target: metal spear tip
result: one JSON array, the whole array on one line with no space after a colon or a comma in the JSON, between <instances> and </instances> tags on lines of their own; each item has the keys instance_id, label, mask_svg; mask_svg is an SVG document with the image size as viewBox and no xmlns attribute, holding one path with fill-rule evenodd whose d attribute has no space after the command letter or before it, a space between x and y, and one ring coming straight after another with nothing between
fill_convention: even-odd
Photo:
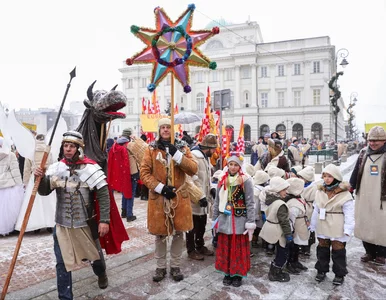
<instances>
[{"instance_id":1,"label":"metal spear tip","mask_svg":"<svg viewBox=\"0 0 386 300\"><path fill-rule=\"evenodd\" d=\"M76 77L76 65L74 68L70 73L71 79L75 77Z\"/></svg>"}]
</instances>

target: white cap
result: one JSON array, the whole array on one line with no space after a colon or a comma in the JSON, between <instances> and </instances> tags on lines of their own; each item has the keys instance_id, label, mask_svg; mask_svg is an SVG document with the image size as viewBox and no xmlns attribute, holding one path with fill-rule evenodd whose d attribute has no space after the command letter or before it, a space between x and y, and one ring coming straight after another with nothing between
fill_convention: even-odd
<instances>
[{"instance_id":1,"label":"white cap","mask_svg":"<svg viewBox=\"0 0 386 300\"><path fill-rule=\"evenodd\" d=\"M306 166L305 168L297 172L297 175L305 179L306 181L311 182L315 181L315 171L314 167L310 166Z\"/></svg>"},{"instance_id":2,"label":"white cap","mask_svg":"<svg viewBox=\"0 0 386 300\"><path fill-rule=\"evenodd\" d=\"M283 177L285 175L285 171L284 170L274 166L270 166L272 167L269 167L268 171L267 171L270 178L277 177Z\"/></svg>"},{"instance_id":3,"label":"white cap","mask_svg":"<svg viewBox=\"0 0 386 300\"><path fill-rule=\"evenodd\" d=\"M283 190L288 188L289 187L289 183L285 180L283 178L277 177L272 177L270 181L270 190L277 193Z\"/></svg>"},{"instance_id":4,"label":"white cap","mask_svg":"<svg viewBox=\"0 0 386 300\"><path fill-rule=\"evenodd\" d=\"M261 185L265 183L270 179L268 174L265 172L261 170L258 170L253 177L253 181L254 185Z\"/></svg>"},{"instance_id":5,"label":"white cap","mask_svg":"<svg viewBox=\"0 0 386 300\"><path fill-rule=\"evenodd\" d=\"M301 179L295 177L287 179L287 181L289 184L290 185L287 191L287 193L292 195L297 196L301 194L303 192L304 188L304 181Z\"/></svg>"},{"instance_id":6,"label":"white cap","mask_svg":"<svg viewBox=\"0 0 386 300\"><path fill-rule=\"evenodd\" d=\"M323 173L327 173L334 177L336 179L341 182L343 181L343 178L340 169L334 164L328 164L322 171L322 175L323 177Z\"/></svg>"}]
</instances>

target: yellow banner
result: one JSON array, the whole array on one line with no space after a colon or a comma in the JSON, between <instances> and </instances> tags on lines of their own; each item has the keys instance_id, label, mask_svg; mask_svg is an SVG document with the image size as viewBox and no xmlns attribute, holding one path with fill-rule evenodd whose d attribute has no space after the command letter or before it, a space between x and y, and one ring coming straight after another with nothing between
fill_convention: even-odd
<instances>
[{"instance_id":1,"label":"yellow banner","mask_svg":"<svg viewBox=\"0 0 386 300\"><path fill-rule=\"evenodd\" d=\"M368 123L366 124L365 122L365 133L368 133L371 128L375 126L380 126L384 128L386 131L386 123Z\"/></svg>"},{"instance_id":2,"label":"yellow banner","mask_svg":"<svg viewBox=\"0 0 386 300\"><path fill-rule=\"evenodd\" d=\"M0 136L3 137L1 130L0 131Z\"/></svg>"},{"instance_id":3,"label":"yellow banner","mask_svg":"<svg viewBox=\"0 0 386 300\"><path fill-rule=\"evenodd\" d=\"M36 131L37 127L37 125L29 123L27 123L23 122L22 125L28 129L31 130Z\"/></svg>"},{"instance_id":4,"label":"yellow banner","mask_svg":"<svg viewBox=\"0 0 386 300\"><path fill-rule=\"evenodd\" d=\"M140 118L142 129L142 131L147 132L158 132L158 123L159 119L166 118L170 118L170 117L166 115L150 114L143 114L139 116L141 117ZM174 131L177 132L178 132L178 125L175 125L174 127Z\"/></svg>"}]
</instances>

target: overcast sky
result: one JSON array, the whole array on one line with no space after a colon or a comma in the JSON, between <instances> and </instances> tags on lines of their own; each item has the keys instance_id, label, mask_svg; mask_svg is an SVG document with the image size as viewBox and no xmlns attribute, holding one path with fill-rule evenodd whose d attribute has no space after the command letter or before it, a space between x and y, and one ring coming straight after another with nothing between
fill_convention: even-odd
<instances>
[{"instance_id":1,"label":"overcast sky","mask_svg":"<svg viewBox=\"0 0 386 300\"><path fill-rule=\"evenodd\" d=\"M287 40L320 36L329 36L336 49L345 48L349 50L348 65L344 70L345 74L338 79L343 98L348 105L352 91L357 93L356 119L360 128L366 123L386 121L386 60L386 1L382 0L365 1L361 0L243 0L234 1L233 5L226 1L208 0L187 1L183 0L165 0L161 1L147 0L138 1L132 0L80 0L53 1L33 0L0 1L0 80L1 92L0 101L11 109L49 107L60 106L69 78L69 72L76 66L78 75L73 81L66 103L85 99L87 87L97 78L96 89L109 89L118 83L121 88L121 73L117 70L122 67L124 60L143 49L144 44L130 32L130 25L155 28L153 8L157 6L163 7L174 22L190 3L196 4L193 20L193 29L202 29L211 21L223 18L234 23L242 23L248 19L259 22L264 42Z\"/></svg>"}]
</instances>

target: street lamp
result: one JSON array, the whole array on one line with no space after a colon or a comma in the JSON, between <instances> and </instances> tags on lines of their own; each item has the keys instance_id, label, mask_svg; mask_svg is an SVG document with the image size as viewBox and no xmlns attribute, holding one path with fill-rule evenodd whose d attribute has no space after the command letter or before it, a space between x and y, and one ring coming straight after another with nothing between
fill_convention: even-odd
<instances>
[{"instance_id":1,"label":"street lamp","mask_svg":"<svg viewBox=\"0 0 386 300\"><path fill-rule=\"evenodd\" d=\"M349 139L352 140L353 136L353 120L355 116L352 109L356 105L358 93L356 92L352 92L350 96L350 103L347 109L347 112L349 116L348 123L349 121Z\"/></svg>"},{"instance_id":2,"label":"street lamp","mask_svg":"<svg viewBox=\"0 0 386 300\"><path fill-rule=\"evenodd\" d=\"M335 143L337 143L338 137L338 116L340 109L338 105L338 101L341 97L341 93L339 89L338 80L339 76L344 75L343 71L339 71L341 72L337 72L336 73L330 80L328 85L332 92L330 96L330 101L332 108L332 110L335 116ZM342 58L340 65L344 68L345 67L349 64L346 58L349 54L349 51L345 48L340 48L336 53L334 62L335 64L335 70L337 71L337 64L338 58Z\"/></svg>"}]
</instances>

